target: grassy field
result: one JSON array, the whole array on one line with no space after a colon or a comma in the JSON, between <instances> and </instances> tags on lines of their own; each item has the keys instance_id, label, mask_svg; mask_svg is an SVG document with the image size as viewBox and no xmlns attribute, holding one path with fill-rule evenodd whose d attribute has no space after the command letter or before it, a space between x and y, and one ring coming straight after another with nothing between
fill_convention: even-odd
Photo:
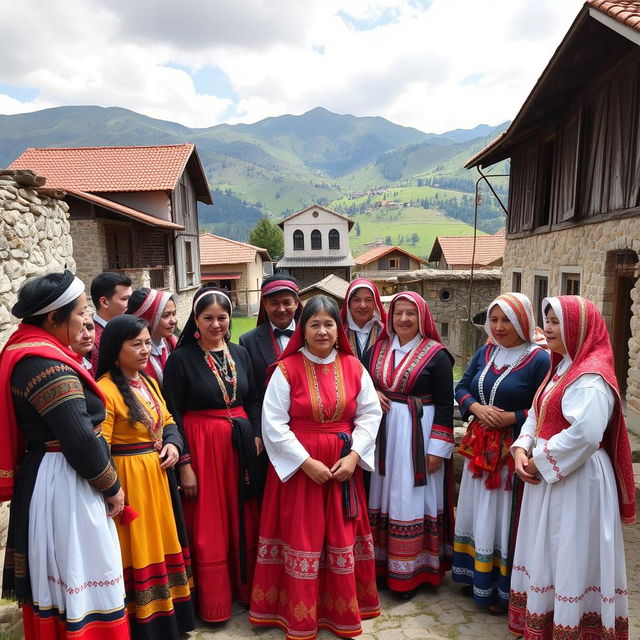
<instances>
[{"instance_id":1,"label":"grassy field","mask_svg":"<svg viewBox=\"0 0 640 640\"><path fill-rule=\"evenodd\" d=\"M333 201L329 206L330 209L337 208L347 208L353 205L359 206L369 201L372 205L376 202L383 200L392 200L398 202L414 202L423 198L432 198L437 194L440 199L459 198L464 194L464 192L428 186L420 187L415 186L409 187L404 187L392 186L387 189L386 193L368 196L368 195L352 199L345 197Z\"/></svg>"},{"instance_id":2,"label":"grassy field","mask_svg":"<svg viewBox=\"0 0 640 640\"><path fill-rule=\"evenodd\" d=\"M255 328L257 317L233 317L232 320L231 335L231 341L238 344L239 337L243 334Z\"/></svg>"},{"instance_id":3,"label":"grassy field","mask_svg":"<svg viewBox=\"0 0 640 640\"><path fill-rule=\"evenodd\" d=\"M413 254L427 258L432 248L436 236L452 235L457 236L467 236L473 234L473 228L465 223L448 218L437 211L409 207L390 212L362 214L353 217L354 222L358 222L360 229L360 236L356 236L353 229L350 234L350 245L354 257L362 254L369 250L365 243L374 242L378 236L384 240L389 235L393 245L399 246ZM414 246L409 242L399 243L399 236L409 240L414 232L418 234L419 240ZM392 219L377 219L378 215L392 216Z\"/></svg>"}]
</instances>

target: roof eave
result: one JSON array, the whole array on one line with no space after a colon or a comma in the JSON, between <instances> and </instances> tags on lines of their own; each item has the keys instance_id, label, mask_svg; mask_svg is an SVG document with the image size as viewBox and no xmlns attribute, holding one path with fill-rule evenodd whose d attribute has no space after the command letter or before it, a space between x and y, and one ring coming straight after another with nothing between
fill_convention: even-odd
<instances>
[{"instance_id":1,"label":"roof eave","mask_svg":"<svg viewBox=\"0 0 640 640\"><path fill-rule=\"evenodd\" d=\"M510 157L509 143L516 133L522 120L539 94L557 61L562 55L576 32L590 16L591 12L589 7L585 4L580 11L551 58L507 130L480 152L468 160L464 166L467 170L480 165L483 168Z\"/></svg>"}]
</instances>

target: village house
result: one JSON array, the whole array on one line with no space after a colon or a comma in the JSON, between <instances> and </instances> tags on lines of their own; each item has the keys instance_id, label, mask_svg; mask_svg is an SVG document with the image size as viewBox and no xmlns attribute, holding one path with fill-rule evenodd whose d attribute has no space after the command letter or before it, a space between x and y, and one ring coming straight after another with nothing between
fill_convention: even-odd
<instances>
[{"instance_id":1,"label":"village house","mask_svg":"<svg viewBox=\"0 0 640 640\"><path fill-rule=\"evenodd\" d=\"M626 397L627 418L640 423L640 291L638 257L640 246L640 135L637 118L640 111L640 14L638 2L587 0L507 131L468 162L467 167L488 167L507 158L512 159L502 289L521 291L531 297L541 321L540 301L547 295L580 294L592 300L601 310L609 328L621 391Z\"/></svg>"},{"instance_id":2,"label":"village house","mask_svg":"<svg viewBox=\"0 0 640 640\"><path fill-rule=\"evenodd\" d=\"M388 295L395 292L395 284L399 273L421 269L426 262L425 260L408 252L397 246L382 245L374 248L355 258L355 269L358 276L366 278L374 282L382 295Z\"/></svg>"},{"instance_id":3,"label":"village house","mask_svg":"<svg viewBox=\"0 0 640 640\"><path fill-rule=\"evenodd\" d=\"M261 284L264 276L272 273L272 264L270 256L267 250L253 245L229 239L209 233L202 233L199 239L201 277L203 284L214 285L229 291L234 307L234 314L249 316L257 314L259 306Z\"/></svg>"},{"instance_id":4,"label":"village house","mask_svg":"<svg viewBox=\"0 0 640 640\"><path fill-rule=\"evenodd\" d=\"M437 236L427 261L435 264L438 269L448 270L463 269L467 270L471 269L473 261L473 269L497 268L502 267L506 241L504 228L493 235L478 235L476 238L475 255L473 245L474 241L473 236Z\"/></svg>"},{"instance_id":5,"label":"village house","mask_svg":"<svg viewBox=\"0 0 640 640\"><path fill-rule=\"evenodd\" d=\"M213 204L205 174L193 143L161 146L72 148L29 148L10 165L10 169L29 169L46 178L46 188L65 191L64 200L69 205L70 229L77 275L88 284L102 271L121 271L131 275L135 287L144 286L175 292L180 316L183 322L188 312L193 291L201 283L198 234L197 201Z\"/></svg>"},{"instance_id":6,"label":"village house","mask_svg":"<svg viewBox=\"0 0 640 640\"><path fill-rule=\"evenodd\" d=\"M351 281L351 271L355 263L352 256L349 243L349 232L355 224L351 219L318 205L312 205L282 220L279 224L284 234L284 256L276 265L277 271L295 277L301 288L314 284L332 273L347 281Z\"/></svg>"}]
</instances>

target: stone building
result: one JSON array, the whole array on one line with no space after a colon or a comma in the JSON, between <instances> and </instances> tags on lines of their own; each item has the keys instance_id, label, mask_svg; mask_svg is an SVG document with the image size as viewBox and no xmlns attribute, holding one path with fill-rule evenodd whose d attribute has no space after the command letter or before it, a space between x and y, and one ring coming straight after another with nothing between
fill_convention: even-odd
<instances>
[{"instance_id":1,"label":"stone building","mask_svg":"<svg viewBox=\"0 0 640 640\"><path fill-rule=\"evenodd\" d=\"M351 271L355 263L351 253L348 233L355 223L348 218L318 205L313 205L286 218L278 224L284 232L284 256L276 265L278 272L287 274L296 278L301 288L309 286L329 275L333 274L347 281L351 281Z\"/></svg>"},{"instance_id":2,"label":"stone building","mask_svg":"<svg viewBox=\"0 0 640 640\"><path fill-rule=\"evenodd\" d=\"M637 2L587 0L560 45L507 131L468 162L466 167L488 167L507 158L511 159L507 237L503 271L503 289L521 291L530 296L541 320L540 302L546 295L579 294L591 299L601 310L609 328L621 390L626 396L627 416L631 423L640 424L640 222L640 135L638 120L640 109L640 8Z\"/></svg>"},{"instance_id":3,"label":"stone building","mask_svg":"<svg viewBox=\"0 0 640 640\"><path fill-rule=\"evenodd\" d=\"M212 197L194 144L178 144L140 147L29 148L9 166L14 169L30 169L47 178L47 187L64 190L70 216L70 229L78 275L88 285L95 276L104 271L121 271L130 275L135 287L145 286L174 292L177 302L180 321L184 322L189 311L193 292L200 284L200 264L198 238L197 200L211 205Z\"/></svg>"},{"instance_id":4,"label":"stone building","mask_svg":"<svg viewBox=\"0 0 640 640\"><path fill-rule=\"evenodd\" d=\"M418 293L426 300L444 342L456 360L456 364L464 368L477 349L485 342L486 336L481 326L469 325L468 318L472 319L485 311L492 300L500 294L501 274L500 269L475 271L472 280L470 270L449 270L425 269L399 275L397 279L397 292L410 290ZM468 310L471 291L471 314Z\"/></svg>"},{"instance_id":5,"label":"stone building","mask_svg":"<svg viewBox=\"0 0 640 640\"><path fill-rule=\"evenodd\" d=\"M0 347L4 344L18 322L9 312L17 299L17 291L28 278L56 271L60 272L67 268L75 271L67 204L60 197L65 194L44 187L46 181L32 172L4 170L0 172Z\"/></svg>"},{"instance_id":6,"label":"stone building","mask_svg":"<svg viewBox=\"0 0 640 640\"><path fill-rule=\"evenodd\" d=\"M261 284L264 276L272 271L272 264L270 256L267 250L256 246L222 237L209 233L202 233L200 237L200 259L201 277L203 284L211 284L225 289L230 292L230 296L235 306L233 314L250 316L257 314L259 309Z\"/></svg>"}]
</instances>

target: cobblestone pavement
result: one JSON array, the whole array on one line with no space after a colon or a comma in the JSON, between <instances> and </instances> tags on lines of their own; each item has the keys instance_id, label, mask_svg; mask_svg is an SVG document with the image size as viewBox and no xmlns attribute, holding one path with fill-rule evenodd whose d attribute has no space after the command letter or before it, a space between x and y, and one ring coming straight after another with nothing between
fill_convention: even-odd
<instances>
[{"instance_id":1,"label":"cobblestone pavement","mask_svg":"<svg viewBox=\"0 0 640 640\"><path fill-rule=\"evenodd\" d=\"M363 623L364 634L357 637L362 640L444 640L478 640L482 639L505 640L515 638L507 631L506 616L492 616L477 607L471 599L462 596L458 585L453 584L448 575L440 589L429 591L421 589L411 602L400 601L387 591L381 591L381 616ZM246 609L236 605L232 619L219 625L201 625L190 637L194 640L237 640L246 638L256 640L284 640L284 632L276 629L254 629L248 622ZM624 527L627 567L630 595L630 640L640 640L640 524ZM331 633L323 630L319 635L319 640L330 640L336 637Z\"/></svg>"}]
</instances>

